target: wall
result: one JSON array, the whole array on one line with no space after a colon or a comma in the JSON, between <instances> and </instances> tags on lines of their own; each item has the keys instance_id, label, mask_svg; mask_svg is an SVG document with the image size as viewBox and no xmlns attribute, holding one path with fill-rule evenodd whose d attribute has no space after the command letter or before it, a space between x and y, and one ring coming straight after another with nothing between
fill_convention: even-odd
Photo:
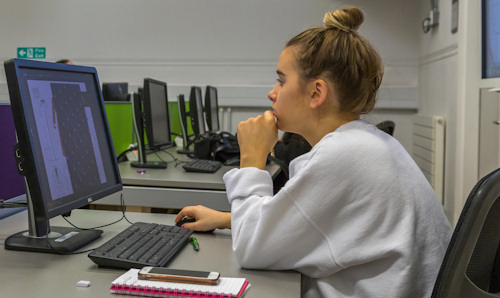
<instances>
[{"instance_id":1,"label":"wall","mask_svg":"<svg viewBox=\"0 0 500 298\"><path fill-rule=\"evenodd\" d=\"M17 47L41 46L47 48L47 62L67 57L79 64L96 66L102 82L128 81L133 91L140 86L144 77L151 77L168 82L169 98L173 102L179 93L189 94L189 86L210 84L218 87L225 129L234 132L237 123L268 108L270 103L266 96L276 80L275 69L279 55L285 42L299 32L312 26L321 26L324 12L347 5L356 5L364 10L366 19L359 32L371 41L384 60L385 74L375 110L364 118L374 123L389 119L396 122L395 136L411 153L412 116L416 113L445 116L446 122L445 184L445 211L452 222L456 222L469 191L478 179L479 89L500 86L500 79L482 80L480 75L481 55L480 0L459 0L459 28L456 34L451 33L451 0L438 0L440 25L425 35L421 29L421 22L430 12L430 0L345 0L252 0L104 0L0 1L0 59L5 60L16 56ZM0 101L8 101L5 74L0 71Z\"/></svg>"},{"instance_id":2,"label":"wall","mask_svg":"<svg viewBox=\"0 0 500 298\"><path fill-rule=\"evenodd\" d=\"M419 112L428 115L444 115L446 119L445 198L445 210L452 223L456 223L469 193L475 184L480 179L479 170L480 98L480 88L500 87L500 79L481 79L481 1L475 0L459 0L458 33L451 34L451 0L439 0L440 22L438 27L427 34L419 33L418 43L419 47ZM430 9L430 0L421 0L419 13L422 20L427 15Z\"/></svg>"},{"instance_id":3,"label":"wall","mask_svg":"<svg viewBox=\"0 0 500 298\"><path fill-rule=\"evenodd\" d=\"M419 113L428 116L444 116L446 122L445 127L445 147L444 192L444 207L449 219L454 223L458 217L456 212L462 209L461 200L456 200L457 194L455 187L455 174L458 169L456 161L457 155L457 135L460 131L457 125L458 77L458 39L463 30L460 28L456 34L451 32L451 1L439 0L438 5L440 14L439 19L439 25L426 34L419 30L418 38L419 42L419 65L418 72L419 84ZM429 14L431 7L429 0L421 0L419 12L421 22ZM459 23L464 21L459 17Z\"/></svg>"},{"instance_id":4,"label":"wall","mask_svg":"<svg viewBox=\"0 0 500 298\"><path fill-rule=\"evenodd\" d=\"M463 32L460 36L459 43L459 60L458 81L459 99L458 104L459 110L457 122L462 125L463 132L459 137L458 146L462 148L457 159L457 164L458 162L464 171L455 177L457 188L463 187L463 202L471 189L479 178L479 133L480 89L484 88L500 87L500 78L490 79L481 79L481 1L467 0L462 0L463 9L464 14L459 15L464 18Z\"/></svg>"},{"instance_id":5,"label":"wall","mask_svg":"<svg viewBox=\"0 0 500 298\"><path fill-rule=\"evenodd\" d=\"M409 149L411 145L403 131L409 121L406 116L415 112L417 105L417 42L415 38L417 17L414 13L418 6L412 0L348 1L316 0L311 1L293 0L256 0L252 1L236 0L108 0L104 1L94 0L79 1L75 0L0 1L0 59L5 60L16 56L17 47L46 47L47 62L69 57L77 64L96 66L101 82L129 81L132 90L141 84L145 76L167 81L169 88L169 97L172 102L179 93L188 93L189 86L210 84L218 87L222 106L231 107L233 121L254 115L269 107L267 94L276 80L275 69L278 57L286 41L304 29L314 26L321 26L324 12L350 4L358 6L365 10L366 20L359 32L371 40L385 61L386 73L382 85L377 109L382 111L380 117L394 118L404 146ZM0 101L9 101L4 72L0 72ZM229 127L234 128L236 123L229 123Z\"/></svg>"}]
</instances>

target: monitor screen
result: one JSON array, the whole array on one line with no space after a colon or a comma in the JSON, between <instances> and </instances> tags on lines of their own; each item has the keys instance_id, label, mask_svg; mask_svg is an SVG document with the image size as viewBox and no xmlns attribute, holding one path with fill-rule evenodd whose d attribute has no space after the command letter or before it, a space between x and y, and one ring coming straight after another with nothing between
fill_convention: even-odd
<instances>
[{"instance_id":1,"label":"monitor screen","mask_svg":"<svg viewBox=\"0 0 500 298\"><path fill-rule=\"evenodd\" d=\"M177 100L178 106L178 110L180 122L182 134L183 144L182 149L178 150L178 153L184 154L189 153L188 147L189 148L190 137L188 134L188 122L187 120L188 114L186 111L186 105L184 97L184 94L179 94Z\"/></svg>"},{"instance_id":2,"label":"monitor screen","mask_svg":"<svg viewBox=\"0 0 500 298\"><path fill-rule=\"evenodd\" d=\"M106 101L127 101L128 99L128 84L127 82L123 82L121 83L103 83L102 86L103 99Z\"/></svg>"},{"instance_id":3,"label":"monitor screen","mask_svg":"<svg viewBox=\"0 0 500 298\"><path fill-rule=\"evenodd\" d=\"M482 78L489 78L500 77L500 8L497 0L483 0L482 3Z\"/></svg>"},{"instance_id":4,"label":"monitor screen","mask_svg":"<svg viewBox=\"0 0 500 298\"><path fill-rule=\"evenodd\" d=\"M173 145L171 137L171 131L168 107L167 84L164 82L159 81L149 78L144 79L143 94L143 106L144 110L146 134L148 142L148 148L155 150L168 147Z\"/></svg>"},{"instance_id":5,"label":"monitor screen","mask_svg":"<svg viewBox=\"0 0 500 298\"><path fill-rule=\"evenodd\" d=\"M219 125L218 108L218 100L217 89L212 86L207 86L205 94L205 112L206 120L209 131L214 132L218 132L220 129Z\"/></svg>"},{"instance_id":6,"label":"monitor screen","mask_svg":"<svg viewBox=\"0 0 500 298\"><path fill-rule=\"evenodd\" d=\"M181 127L183 137L188 138L187 116L186 107L184 96L183 94L179 94L178 97L178 109Z\"/></svg>"},{"instance_id":7,"label":"monitor screen","mask_svg":"<svg viewBox=\"0 0 500 298\"><path fill-rule=\"evenodd\" d=\"M34 225L30 233L38 236L50 233L48 219L67 213L73 209L82 207L96 200L121 190L122 185L106 115L97 74L95 68L73 65L16 59L4 63L18 141L16 152L18 166L27 180L29 207Z\"/></svg>"},{"instance_id":8,"label":"monitor screen","mask_svg":"<svg viewBox=\"0 0 500 298\"><path fill-rule=\"evenodd\" d=\"M206 133L205 122L203 107L202 91L200 87L196 86L192 86L191 89L189 101L191 122L192 122L192 126L195 136L201 135Z\"/></svg>"}]
</instances>

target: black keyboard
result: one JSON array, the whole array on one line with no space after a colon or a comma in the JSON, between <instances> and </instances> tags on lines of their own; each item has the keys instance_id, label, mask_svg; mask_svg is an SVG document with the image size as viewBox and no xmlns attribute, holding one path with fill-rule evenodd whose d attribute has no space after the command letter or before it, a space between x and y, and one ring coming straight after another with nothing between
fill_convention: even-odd
<instances>
[{"instance_id":1,"label":"black keyboard","mask_svg":"<svg viewBox=\"0 0 500 298\"><path fill-rule=\"evenodd\" d=\"M150 266L163 267L188 241L190 236L193 232L191 230L175 226L137 222L127 228L98 248L91 252L88 256L91 260L100 266L126 269L135 268L141 268L145 266Z\"/></svg>"},{"instance_id":2,"label":"black keyboard","mask_svg":"<svg viewBox=\"0 0 500 298\"><path fill-rule=\"evenodd\" d=\"M213 173L217 171L222 165L222 163L218 161L210 160L195 159L183 165L184 170L188 172L196 172L209 173Z\"/></svg>"}]
</instances>

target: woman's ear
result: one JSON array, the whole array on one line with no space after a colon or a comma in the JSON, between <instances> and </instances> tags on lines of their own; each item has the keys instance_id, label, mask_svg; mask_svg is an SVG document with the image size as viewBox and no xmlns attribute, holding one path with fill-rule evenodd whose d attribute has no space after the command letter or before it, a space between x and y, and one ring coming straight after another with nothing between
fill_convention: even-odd
<instances>
[{"instance_id":1,"label":"woman's ear","mask_svg":"<svg viewBox=\"0 0 500 298\"><path fill-rule=\"evenodd\" d=\"M319 107L324 104L327 98L328 90L328 85L325 81L321 79L318 79L311 82L311 89L310 107L314 109L318 108Z\"/></svg>"}]
</instances>

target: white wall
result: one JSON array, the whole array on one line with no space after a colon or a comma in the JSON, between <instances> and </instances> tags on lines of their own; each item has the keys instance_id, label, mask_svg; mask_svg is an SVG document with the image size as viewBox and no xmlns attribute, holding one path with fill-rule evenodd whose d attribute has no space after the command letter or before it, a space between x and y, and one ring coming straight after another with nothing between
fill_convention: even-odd
<instances>
[{"instance_id":1,"label":"white wall","mask_svg":"<svg viewBox=\"0 0 500 298\"><path fill-rule=\"evenodd\" d=\"M318 0L305 1L301 0L144 0L140 1L134 0L25 0L23 1L0 1L0 59L5 60L16 56L17 47L46 47L47 61L69 58L78 64L96 66L101 82L129 81L132 90L141 85L144 77L151 77L168 82L170 100L174 100L179 93L188 93L189 86L210 84L218 87L222 106L238 106L232 109L234 122L260 112L270 106L266 95L276 80L275 69L279 55L284 45L291 37L312 26L320 26L325 12L348 5L356 5L364 10L367 19L359 31L372 42L384 60L386 70L376 110L372 115L375 121L391 119L396 122L396 135L407 149L411 151L411 141L406 130L417 107L418 42L415 37L418 29L416 11L419 5L412 0L346 1ZM4 72L0 72L0 101L9 101Z\"/></svg>"},{"instance_id":2,"label":"white wall","mask_svg":"<svg viewBox=\"0 0 500 298\"><path fill-rule=\"evenodd\" d=\"M480 88L500 87L500 79L481 79L481 1L475 0L459 0L459 25L457 34L451 34L451 19L452 3L448 0L439 0L440 22L438 27L427 34L419 33L419 112L428 115L444 115L446 120L445 195L445 211L453 223L457 221L464 204L471 189L479 179L479 154ZM420 0L420 19L426 17L430 9L430 0Z\"/></svg>"},{"instance_id":3,"label":"white wall","mask_svg":"<svg viewBox=\"0 0 500 298\"><path fill-rule=\"evenodd\" d=\"M462 12L460 16L464 20L460 27L463 31L460 36L459 43L458 87L458 112L457 123L462 131L458 135L457 140L457 144L460 149L457 153L457 167L460 166L461 171L456 175L455 180L457 191L462 191L463 202L465 202L466 197L479 178L479 133L480 89L485 88L500 87L500 78L490 79L481 79L481 1L467 0L461 0L461 8Z\"/></svg>"},{"instance_id":4,"label":"white wall","mask_svg":"<svg viewBox=\"0 0 500 298\"><path fill-rule=\"evenodd\" d=\"M458 77L458 39L463 30L459 29L454 35L451 31L451 1L438 0L439 15L439 25L426 34L420 29L418 34L419 54L419 84L419 113L428 116L444 116L446 122L445 127L445 157L444 180L444 209L451 221L455 223L462 208L461 198L457 198L457 192L455 186L455 174L458 170L456 161L457 155L457 134L461 132L457 126ZM431 9L430 0L421 0L419 9L420 21L427 17ZM459 22L464 21L459 18Z\"/></svg>"}]
</instances>

